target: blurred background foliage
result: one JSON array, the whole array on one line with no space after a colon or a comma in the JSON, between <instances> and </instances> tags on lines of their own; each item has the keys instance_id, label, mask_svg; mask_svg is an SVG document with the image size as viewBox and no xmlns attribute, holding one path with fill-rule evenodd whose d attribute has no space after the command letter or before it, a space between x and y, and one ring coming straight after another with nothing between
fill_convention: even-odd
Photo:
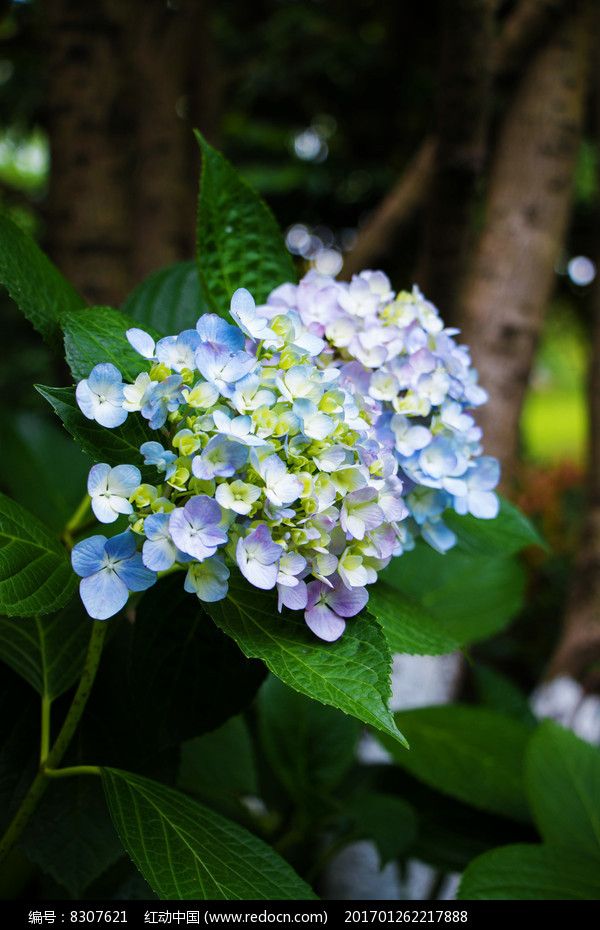
<instances>
[{"instance_id":1,"label":"blurred background foliage","mask_svg":"<svg viewBox=\"0 0 600 930\"><path fill-rule=\"evenodd\" d=\"M432 199L432 136L444 132L444 83L454 76L465 100L485 78L499 41L516 21L527 40L516 57L507 56L472 122L484 121L454 174L456 215L468 214L467 259L485 225L501 140L520 95L547 44L560 45L571 18L585 14L584 3L555 0L425 0L421 4L356 0L99 0L6 0L0 3L0 207L38 240L91 303L120 305L138 281L161 266L193 256L195 202L201 161L190 131L197 125L272 206L301 274L310 267L327 274L346 274L395 190L405 193L392 203L393 218L367 264L385 269L397 289L436 283L423 272ZM497 438L493 451L505 458L506 492L537 522L549 549L527 549L516 584L497 585L500 605L489 604L489 589L477 590L478 563L463 558L464 575L453 588L433 552L423 562L453 610L464 606L464 584L472 595L471 611L515 613L509 629L470 647L456 697L512 714L531 725L525 698L545 675L574 604L574 566L600 546L581 532L589 512L586 481L594 435L590 425L589 373L600 362L592 350L593 305L598 291L600 181L595 66L592 61L586 114L574 129L576 152L568 172L568 228L541 250L552 256L550 297L527 295L543 304L538 317L525 323L536 354L523 364L523 397L517 397L516 455L505 454ZM218 731L184 743L181 786L240 818L239 795L256 800L253 816L295 864L311 860L316 818L352 837L383 835L377 809L356 808L347 823L334 805L365 782L371 790L437 813L416 838L406 834L406 850L443 871L461 870L474 855L498 843L531 839L532 826L501 823L493 810L480 820L445 785L425 787L399 768L352 765L357 734L352 726L338 738L346 748L339 773L324 760L323 784L307 786L304 772L288 771L277 721L270 718L266 690L246 721L234 718ZM17 497L36 482L35 509L51 525L62 526L65 504L21 468L20 447L58 471L69 451L31 383L64 384L71 380L63 362L52 356L8 298L1 296L0 427L10 453L0 465L0 487ZM481 365L481 381L491 386L491 419L518 378L501 370L521 344L497 357L498 374ZM478 15L484 26L475 39L471 74L448 75L448 52L468 28L475 29ZM598 685L596 653L589 662L559 667L575 674L590 691ZM442 316L451 324L462 325L460 301L436 297ZM221 797L213 798L214 778L202 770L197 759L213 758L223 780ZM255 799L257 779L263 781L262 797L276 798L281 823ZM467 327L476 358L487 338L476 321ZM287 690L276 702L311 716L308 706ZM521 267L507 267L515 283L538 258L533 247ZM538 146L565 154L574 132ZM456 232L447 216L438 238L453 243ZM508 341L512 312L526 312L507 294ZM585 583L596 591L598 571L595 561ZM382 861L404 853L404 849L380 849ZM548 83L540 88L542 121ZM249 745L239 766L240 739ZM45 894L61 894L49 879ZM410 832L405 809L397 819ZM148 894L132 885L123 894Z\"/></svg>"}]
</instances>

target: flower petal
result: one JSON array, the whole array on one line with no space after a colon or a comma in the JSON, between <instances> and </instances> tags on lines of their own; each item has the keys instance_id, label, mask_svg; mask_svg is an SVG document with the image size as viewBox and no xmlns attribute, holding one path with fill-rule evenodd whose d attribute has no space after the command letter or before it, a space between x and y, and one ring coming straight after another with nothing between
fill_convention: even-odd
<instances>
[{"instance_id":1,"label":"flower petal","mask_svg":"<svg viewBox=\"0 0 600 930\"><path fill-rule=\"evenodd\" d=\"M102 463L98 463L91 467L88 477L87 486L88 494L92 497L107 489L108 485L108 480L111 470L110 464Z\"/></svg>"},{"instance_id":2,"label":"flower petal","mask_svg":"<svg viewBox=\"0 0 600 930\"><path fill-rule=\"evenodd\" d=\"M339 639L343 633L346 625L345 621L324 604L319 604L305 611L305 622L312 632L321 639L328 642L333 642Z\"/></svg>"},{"instance_id":3,"label":"flower petal","mask_svg":"<svg viewBox=\"0 0 600 930\"><path fill-rule=\"evenodd\" d=\"M95 573L101 568L105 552L106 537L101 535L96 535L83 540L75 544L71 553L71 561L74 571L82 577L86 577Z\"/></svg>"},{"instance_id":4,"label":"flower petal","mask_svg":"<svg viewBox=\"0 0 600 930\"><path fill-rule=\"evenodd\" d=\"M153 585L157 580L155 572L150 570L144 565L140 554L138 552L130 558L118 563L115 569L120 578L126 585L129 590L135 592L144 591Z\"/></svg>"},{"instance_id":5,"label":"flower petal","mask_svg":"<svg viewBox=\"0 0 600 930\"><path fill-rule=\"evenodd\" d=\"M155 356L155 341L148 333L141 329L137 328L132 328L126 331L126 337L133 349L146 359L153 359Z\"/></svg>"},{"instance_id":6,"label":"flower petal","mask_svg":"<svg viewBox=\"0 0 600 930\"><path fill-rule=\"evenodd\" d=\"M89 616L97 620L105 620L117 614L127 602L129 594L127 587L114 571L104 569L82 579L80 586L80 595Z\"/></svg>"},{"instance_id":7,"label":"flower petal","mask_svg":"<svg viewBox=\"0 0 600 930\"><path fill-rule=\"evenodd\" d=\"M115 522L118 517L117 511L113 509L108 498L105 496L96 496L92 499L91 504L92 510L99 522L107 524Z\"/></svg>"},{"instance_id":8,"label":"flower petal","mask_svg":"<svg viewBox=\"0 0 600 930\"><path fill-rule=\"evenodd\" d=\"M164 537L153 540L148 539L143 543L142 555L142 559L145 566L149 569L156 572L168 570L174 563L176 559L176 548L173 542Z\"/></svg>"},{"instance_id":9,"label":"flower petal","mask_svg":"<svg viewBox=\"0 0 600 930\"><path fill-rule=\"evenodd\" d=\"M107 541L105 549L108 556L112 558L121 560L130 558L136 552L136 537L131 531L127 530L126 531L112 537Z\"/></svg>"},{"instance_id":10,"label":"flower petal","mask_svg":"<svg viewBox=\"0 0 600 930\"><path fill-rule=\"evenodd\" d=\"M108 487L112 494L127 498L131 496L141 482L141 474L138 468L132 465L124 464L112 468L108 479Z\"/></svg>"}]
</instances>

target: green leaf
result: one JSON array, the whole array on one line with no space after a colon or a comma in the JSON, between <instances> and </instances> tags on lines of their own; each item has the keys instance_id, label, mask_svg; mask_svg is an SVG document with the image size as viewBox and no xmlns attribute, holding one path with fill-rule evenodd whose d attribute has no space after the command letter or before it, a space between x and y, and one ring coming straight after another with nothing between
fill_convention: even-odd
<instances>
[{"instance_id":1,"label":"green leaf","mask_svg":"<svg viewBox=\"0 0 600 930\"><path fill-rule=\"evenodd\" d=\"M457 895L460 900L598 900L600 893L600 874L597 863L569 851L542 845L523 845L505 846L485 853L473 861L465 871Z\"/></svg>"},{"instance_id":2,"label":"green leaf","mask_svg":"<svg viewBox=\"0 0 600 930\"><path fill-rule=\"evenodd\" d=\"M260 737L269 763L292 799L301 804L317 794L329 791L337 785L353 763L359 732L358 722L330 707L323 706L286 686L276 678L271 677L262 685L258 700Z\"/></svg>"},{"instance_id":3,"label":"green leaf","mask_svg":"<svg viewBox=\"0 0 600 930\"><path fill-rule=\"evenodd\" d=\"M140 469L143 479L155 477L156 471L141 464L140 446L145 442L156 438L156 432L151 430L140 416L130 416L122 426L112 429L104 428L94 421L87 419L80 410L75 399L75 389L71 387L60 388L36 385L36 389L50 404L66 428L82 449L96 462L106 462L113 466L125 463L136 464Z\"/></svg>"},{"instance_id":4,"label":"green leaf","mask_svg":"<svg viewBox=\"0 0 600 930\"><path fill-rule=\"evenodd\" d=\"M77 585L65 549L48 532L44 525L17 503L0 493L0 611L10 616L29 617L34 614L44 614L59 610L69 599Z\"/></svg>"},{"instance_id":5,"label":"green leaf","mask_svg":"<svg viewBox=\"0 0 600 930\"><path fill-rule=\"evenodd\" d=\"M395 742L386 737L379 737L399 765L429 786L478 808L524 821L530 820L523 775L524 754L530 735L529 728L515 720L487 709L456 704L421 708L396 714L395 719L410 743L411 752L401 752Z\"/></svg>"},{"instance_id":6,"label":"green leaf","mask_svg":"<svg viewBox=\"0 0 600 930\"><path fill-rule=\"evenodd\" d=\"M584 856L600 859L600 749L583 741L571 732L550 721L544 721L531 740L526 761L526 779L530 803L537 826L545 842L566 846ZM600 868L596 860L596 868L600 874Z\"/></svg>"},{"instance_id":7,"label":"green leaf","mask_svg":"<svg viewBox=\"0 0 600 930\"><path fill-rule=\"evenodd\" d=\"M453 652L459 648L459 642L447 633L440 622L417 602L412 600L382 581L378 581L370 590L368 610L379 621L384 631L391 652L422 655L440 655Z\"/></svg>"},{"instance_id":8,"label":"green leaf","mask_svg":"<svg viewBox=\"0 0 600 930\"><path fill-rule=\"evenodd\" d=\"M347 812L353 821L356 838L373 840L378 850L382 867L388 862L403 856L414 844L417 834L417 819L414 809L406 801L392 795L373 792L356 796L349 802Z\"/></svg>"},{"instance_id":9,"label":"green leaf","mask_svg":"<svg viewBox=\"0 0 600 930\"><path fill-rule=\"evenodd\" d=\"M480 557L464 552L458 547L444 554L438 553L422 541L418 541L414 550L403 554L401 558L394 559L379 578L417 604L440 623L440 632L464 646L484 639L502 630L522 607L526 575L515 557L502 558L485 555Z\"/></svg>"},{"instance_id":10,"label":"green leaf","mask_svg":"<svg viewBox=\"0 0 600 930\"><path fill-rule=\"evenodd\" d=\"M85 493L87 473L91 464L89 460L62 430L48 418L26 413L15 416L14 412L3 411L0 417L0 428L3 438L2 456L0 456L0 481L7 492L20 503L25 506L49 527L57 532L61 531Z\"/></svg>"},{"instance_id":11,"label":"green leaf","mask_svg":"<svg viewBox=\"0 0 600 930\"><path fill-rule=\"evenodd\" d=\"M23 619L0 618L0 659L9 665L41 695L53 700L71 687L80 674L91 631L90 621L82 609L78 597L59 612L53 615Z\"/></svg>"},{"instance_id":12,"label":"green leaf","mask_svg":"<svg viewBox=\"0 0 600 930\"><path fill-rule=\"evenodd\" d=\"M177 786L182 790L198 797L228 815L239 816L239 801L242 796L259 794L253 747L248 729L242 717L237 716L231 718L217 730L184 742L181 748L181 760Z\"/></svg>"},{"instance_id":13,"label":"green leaf","mask_svg":"<svg viewBox=\"0 0 600 930\"><path fill-rule=\"evenodd\" d=\"M19 843L27 858L67 889L73 898L81 898L86 888L122 856L122 847L108 811L100 780L91 776L54 780L29 823Z\"/></svg>"},{"instance_id":14,"label":"green leaf","mask_svg":"<svg viewBox=\"0 0 600 930\"><path fill-rule=\"evenodd\" d=\"M83 300L32 239L5 215L0 213L0 281L22 312L48 343L57 343L60 332L60 318L64 312L84 306Z\"/></svg>"},{"instance_id":15,"label":"green leaf","mask_svg":"<svg viewBox=\"0 0 600 930\"><path fill-rule=\"evenodd\" d=\"M391 657L382 632L378 625L363 615L350 620L342 637L335 643L327 644L318 640L303 622L288 615L279 617L273 592L259 592L235 573L230 580L228 599L204 606L220 628L237 642L245 655L263 660L271 672L292 688L324 704L335 707L404 743L389 709Z\"/></svg>"},{"instance_id":16,"label":"green leaf","mask_svg":"<svg viewBox=\"0 0 600 930\"><path fill-rule=\"evenodd\" d=\"M10 821L36 774L39 766L39 699L27 684L9 668L3 668L0 677L0 829L4 829Z\"/></svg>"},{"instance_id":17,"label":"green leaf","mask_svg":"<svg viewBox=\"0 0 600 930\"><path fill-rule=\"evenodd\" d=\"M535 527L522 511L505 499L501 498L499 515L493 520L484 520L476 518L471 515L460 516L449 510L444 516L444 520L458 537L457 549L478 556L486 555L506 557L516 553L529 546L535 545L545 548L545 543Z\"/></svg>"},{"instance_id":18,"label":"green leaf","mask_svg":"<svg viewBox=\"0 0 600 930\"><path fill-rule=\"evenodd\" d=\"M265 670L261 663L248 661L233 642L218 630L202 610L198 600L183 590L183 573L164 579L143 595L137 607L135 624L121 621L105 652L88 707L90 722L96 727L95 740L102 740L101 763L124 765L138 770L159 754L183 741L217 728L250 704L264 678ZM89 748L98 759L98 744Z\"/></svg>"},{"instance_id":19,"label":"green leaf","mask_svg":"<svg viewBox=\"0 0 600 930\"><path fill-rule=\"evenodd\" d=\"M478 664L471 669L475 687L475 691L480 702L493 709L518 719L534 727L537 722L535 717L531 710L526 696L509 678L495 670L484 665Z\"/></svg>"},{"instance_id":20,"label":"green leaf","mask_svg":"<svg viewBox=\"0 0 600 930\"><path fill-rule=\"evenodd\" d=\"M176 334L188 328L194 328L198 319L208 308L201 294L198 269L194 260L177 263L155 272L142 282L129 296L123 305L123 309L135 323L145 329L150 327L162 336Z\"/></svg>"},{"instance_id":21,"label":"green leaf","mask_svg":"<svg viewBox=\"0 0 600 930\"><path fill-rule=\"evenodd\" d=\"M245 900L268 899L304 900L314 898L312 891L272 849L243 828L176 791L151 780L122 771L108 768L102 771L107 800L114 822L125 848L154 891L164 900Z\"/></svg>"},{"instance_id":22,"label":"green leaf","mask_svg":"<svg viewBox=\"0 0 600 930\"><path fill-rule=\"evenodd\" d=\"M126 338L125 333L128 329L136 326L136 322L121 311L106 307L94 307L70 312L63 315L62 322L65 346L66 358L74 378L78 380L87 377L95 365L106 362L114 364L122 374L125 380L134 381L139 373L150 368L149 362L133 349ZM156 331L151 331L150 335L157 336Z\"/></svg>"},{"instance_id":23,"label":"green leaf","mask_svg":"<svg viewBox=\"0 0 600 930\"><path fill-rule=\"evenodd\" d=\"M198 212L197 237L197 257L201 290L208 306L223 317L227 317L232 294L238 287L246 287L252 294L257 303L263 303L271 291L280 284L297 280L294 266L272 213L256 192L239 175L224 157L207 143L198 132L197 138L202 151L202 168Z\"/></svg>"},{"instance_id":24,"label":"green leaf","mask_svg":"<svg viewBox=\"0 0 600 930\"><path fill-rule=\"evenodd\" d=\"M502 845L525 842L535 842L539 837L533 826L481 810L474 813L473 808L432 788L420 781L398 766L386 764L370 765L368 769L372 790L394 795L409 803L418 818L418 835L409 855L443 871L462 872L473 858L492 848Z\"/></svg>"},{"instance_id":25,"label":"green leaf","mask_svg":"<svg viewBox=\"0 0 600 930\"><path fill-rule=\"evenodd\" d=\"M166 747L219 726L229 717L243 709L252 701L266 673L261 663L247 661L233 642L216 629L201 609L200 602L183 589L183 575L168 577L144 595L137 609L129 650L128 675L132 708L137 715L138 732L146 741L155 740L159 746Z\"/></svg>"}]
</instances>

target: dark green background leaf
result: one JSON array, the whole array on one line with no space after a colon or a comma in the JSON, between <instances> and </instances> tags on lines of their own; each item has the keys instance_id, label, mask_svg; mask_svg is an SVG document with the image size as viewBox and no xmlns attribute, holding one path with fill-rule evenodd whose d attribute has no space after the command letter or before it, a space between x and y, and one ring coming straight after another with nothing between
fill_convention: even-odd
<instances>
[{"instance_id":1,"label":"dark green background leaf","mask_svg":"<svg viewBox=\"0 0 600 930\"><path fill-rule=\"evenodd\" d=\"M276 678L270 677L261 688L258 699L260 736L265 753L271 766L292 799L299 803L335 787L352 764L360 729L357 721L330 707L323 706L288 687Z\"/></svg>"},{"instance_id":2,"label":"dark green background leaf","mask_svg":"<svg viewBox=\"0 0 600 930\"><path fill-rule=\"evenodd\" d=\"M67 429L83 450L95 461L116 465L125 463L138 465L144 479L155 477L156 473L154 469L143 466L139 448L144 442L156 439L157 433L151 430L139 415L130 416L122 426L112 429L102 427L94 421L87 419L80 410L75 400L75 389L71 387L60 388L35 385L38 392L48 401Z\"/></svg>"},{"instance_id":3,"label":"dark green background leaf","mask_svg":"<svg viewBox=\"0 0 600 930\"><path fill-rule=\"evenodd\" d=\"M70 688L80 674L91 631L91 621L82 608L79 598L75 596L69 604L56 614L30 618L12 618L0 617L0 659L8 664L19 674L41 695L54 699Z\"/></svg>"},{"instance_id":4,"label":"dark green background leaf","mask_svg":"<svg viewBox=\"0 0 600 930\"><path fill-rule=\"evenodd\" d=\"M458 899L463 900L483 899L488 900L597 900L600 896L600 874L597 863L568 851L541 845L515 845L489 851L473 861L464 873L458 892Z\"/></svg>"},{"instance_id":5,"label":"dark green background leaf","mask_svg":"<svg viewBox=\"0 0 600 930\"><path fill-rule=\"evenodd\" d=\"M537 721L530 707L526 696L508 677L485 665L478 664L472 667L471 672L477 697L481 703L501 713L514 717L531 726L535 726Z\"/></svg>"},{"instance_id":6,"label":"dark green background leaf","mask_svg":"<svg viewBox=\"0 0 600 930\"><path fill-rule=\"evenodd\" d=\"M87 776L67 779L57 779L49 785L47 792L20 840L19 844L29 860L51 876L75 898L80 898L87 887L123 855L122 847L108 811L100 778Z\"/></svg>"},{"instance_id":7,"label":"dark green background leaf","mask_svg":"<svg viewBox=\"0 0 600 930\"><path fill-rule=\"evenodd\" d=\"M39 763L39 698L25 682L9 668L2 668L0 678L0 829L4 829L14 813L36 774Z\"/></svg>"},{"instance_id":8,"label":"dark green background leaf","mask_svg":"<svg viewBox=\"0 0 600 930\"><path fill-rule=\"evenodd\" d=\"M370 764L367 769L372 789L396 796L410 803L418 818L418 834L410 855L444 871L462 872L473 858L492 848L513 843L536 842L539 837L533 826L480 810L475 812L472 807L437 791L415 778L399 766L382 764L376 765Z\"/></svg>"},{"instance_id":9,"label":"dark green background leaf","mask_svg":"<svg viewBox=\"0 0 600 930\"><path fill-rule=\"evenodd\" d=\"M215 312L227 318L232 295L237 288L246 286L258 304L264 302L271 290L283 283L297 280L294 266L272 213L256 192L244 181L226 159L197 134L202 153L202 168L198 212L197 239L197 256L201 289L207 305Z\"/></svg>"},{"instance_id":10,"label":"dark green background leaf","mask_svg":"<svg viewBox=\"0 0 600 930\"><path fill-rule=\"evenodd\" d=\"M382 867L388 862L404 855L415 842L417 834L417 818L414 810L407 802L395 796L372 792L360 795L351 800L347 807L347 811L353 822L355 832L358 838L372 840L378 849Z\"/></svg>"},{"instance_id":11,"label":"dark green background leaf","mask_svg":"<svg viewBox=\"0 0 600 930\"><path fill-rule=\"evenodd\" d=\"M28 617L34 614L46 614L60 609L69 599L75 589L76 583L66 552L57 540L52 537L42 523L18 504L0 493L0 611L10 616Z\"/></svg>"},{"instance_id":12,"label":"dark green background leaf","mask_svg":"<svg viewBox=\"0 0 600 930\"><path fill-rule=\"evenodd\" d=\"M106 794L112 816L124 846L148 882L162 900L210 899L241 900L272 899L304 900L314 898L312 891L273 850L246 830L178 792L145 778L114 769L104 769L103 776Z\"/></svg>"},{"instance_id":13,"label":"dark green background leaf","mask_svg":"<svg viewBox=\"0 0 600 930\"><path fill-rule=\"evenodd\" d=\"M161 581L143 596L137 608L135 624L120 620L111 641L106 648L99 674L86 713L90 729L86 737L86 750L104 764L126 765L137 771L144 770L154 757L181 742L221 726L228 718L241 712L252 700L266 673L262 663L248 661L233 642L217 629L202 611L198 599L183 590L183 572Z\"/></svg>"},{"instance_id":14,"label":"dark green background leaf","mask_svg":"<svg viewBox=\"0 0 600 930\"><path fill-rule=\"evenodd\" d=\"M119 370L125 379L133 382L141 371L149 370L151 364L136 352L127 341L125 334L126 330L136 326L136 322L121 311L106 307L93 307L66 313L62 319L64 335L66 358L74 378L78 380L87 377L95 365L107 362L114 364ZM156 332L151 330L151 335L156 336Z\"/></svg>"},{"instance_id":15,"label":"dark green background leaf","mask_svg":"<svg viewBox=\"0 0 600 930\"><path fill-rule=\"evenodd\" d=\"M218 729L184 742L181 748L181 761L177 784L180 789L197 797L219 811L237 819L244 813L240 805L240 798L258 794L257 774L253 746L248 729L242 717L237 716L230 719Z\"/></svg>"},{"instance_id":16,"label":"dark green background leaf","mask_svg":"<svg viewBox=\"0 0 600 930\"><path fill-rule=\"evenodd\" d=\"M394 559L381 574L381 579L418 605L427 613L440 622L440 632L464 645L484 639L503 629L519 611L523 602L525 579L523 568L514 557L502 558L484 555L480 557L464 552L458 547L444 554L437 553L422 541L418 541L414 550L403 554L401 558Z\"/></svg>"},{"instance_id":17,"label":"dark green background leaf","mask_svg":"<svg viewBox=\"0 0 600 930\"><path fill-rule=\"evenodd\" d=\"M91 462L77 446L51 419L27 413L15 417L12 412L4 411L0 417L0 428L2 432L2 455L0 459L0 481L7 492L53 530L61 531L79 503L85 491L87 475Z\"/></svg>"},{"instance_id":18,"label":"dark green background leaf","mask_svg":"<svg viewBox=\"0 0 600 930\"><path fill-rule=\"evenodd\" d=\"M535 545L544 547L544 542L534 526L521 510L505 499L501 497L499 514L494 520L484 520L476 518L471 515L460 516L449 509L444 516L444 520L454 531L458 538L457 549L479 557L484 555L505 557L515 554L528 546Z\"/></svg>"},{"instance_id":19,"label":"dark green background leaf","mask_svg":"<svg viewBox=\"0 0 600 930\"><path fill-rule=\"evenodd\" d=\"M0 213L0 281L23 313L48 342L57 344L60 331L59 319L64 312L83 306L84 302L74 289L32 239L5 215Z\"/></svg>"},{"instance_id":20,"label":"dark green background leaf","mask_svg":"<svg viewBox=\"0 0 600 930\"><path fill-rule=\"evenodd\" d=\"M383 581L379 581L370 588L368 610L380 623L392 652L423 655L438 655L450 653L459 648L459 642L446 631L442 623L417 602L410 599Z\"/></svg>"},{"instance_id":21,"label":"dark green background leaf","mask_svg":"<svg viewBox=\"0 0 600 930\"><path fill-rule=\"evenodd\" d=\"M569 847L583 856L595 858L597 871L600 876L600 779L600 749L585 742L569 731L550 721L544 721L534 735L528 749L526 764L526 778L530 803L536 823L544 840L548 843Z\"/></svg>"},{"instance_id":22,"label":"dark green background leaf","mask_svg":"<svg viewBox=\"0 0 600 930\"><path fill-rule=\"evenodd\" d=\"M162 336L177 334L185 329L194 328L199 317L207 311L207 305L201 295L198 269L195 261L180 262L155 272L142 282L129 296L123 306L123 310L143 329L151 328Z\"/></svg>"},{"instance_id":23,"label":"dark green background leaf","mask_svg":"<svg viewBox=\"0 0 600 930\"><path fill-rule=\"evenodd\" d=\"M477 808L525 821L530 820L523 775L524 755L531 729L516 720L487 709L456 704L428 707L402 712L395 715L399 728L404 732L411 748L410 752L402 751L392 739L379 736L398 764L430 786Z\"/></svg>"}]
</instances>

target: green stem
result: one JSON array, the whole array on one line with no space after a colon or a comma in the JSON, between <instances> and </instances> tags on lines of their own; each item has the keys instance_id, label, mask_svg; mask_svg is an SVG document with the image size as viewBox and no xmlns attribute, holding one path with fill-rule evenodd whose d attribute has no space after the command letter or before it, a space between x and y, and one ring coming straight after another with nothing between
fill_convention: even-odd
<instances>
[{"instance_id":1,"label":"green stem","mask_svg":"<svg viewBox=\"0 0 600 930\"><path fill-rule=\"evenodd\" d=\"M56 769L44 768L44 774L49 778L57 778L70 777L82 775L101 775L102 770L99 766L87 765L80 765L78 766L65 767Z\"/></svg>"},{"instance_id":2,"label":"green stem","mask_svg":"<svg viewBox=\"0 0 600 930\"><path fill-rule=\"evenodd\" d=\"M49 783L48 770L55 773L67 749L81 718L91 691L101 657L103 644L107 629L107 624L99 621L94 621L83 670L74 698L55 742L46 757L45 763L40 769L0 842L0 862L4 859L17 841L44 794ZM74 768L90 769L95 767L82 766Z\"/></svg>"},{"instance_id":3,"label":"green stem","mask_svg":"<svg viewBox=\"0 0 600 930\"><path fill-rule=\"evenodd\" d=\"M91 497L86 493L74 513L65 526L65 530L69 532L73 532L77 530L88 514L91 506Z\"/></svg>"},{"instance_id":4,"label":"green stem","mask_svg":"<svg viewBox=\"0 0 600 930\"><path fill-rule=\"evenodd\" d=\"M176 562L174 565L167 569L158 572L157 576L159 580L172 574L179 571L187 570L188 566L187 564L179 565Z\"/></svg>"},{"instance_id":5,"label":"green stem","mask_svg":"<svg viewBox=\"0 0 600 930\"><path fill-rule=\"evenodd\" d=\"M76 510L66 524L62 534L62 539L70 549L73 545L73 537L86 521L91 505L91 497L86 493Z\"/></svg>"},{"instance_id":6,"label":"green stem","mask_svg":"<svg viewBox=\"0 0 600 930\"><path fill-rule=\"evenodd\" d=\"M47 695L43 695L41 699L41 726L40 749L40 765L42 768L45 764L50 750L51 728L51 709L52 701Z\"/></svg>"}]
</instances>

